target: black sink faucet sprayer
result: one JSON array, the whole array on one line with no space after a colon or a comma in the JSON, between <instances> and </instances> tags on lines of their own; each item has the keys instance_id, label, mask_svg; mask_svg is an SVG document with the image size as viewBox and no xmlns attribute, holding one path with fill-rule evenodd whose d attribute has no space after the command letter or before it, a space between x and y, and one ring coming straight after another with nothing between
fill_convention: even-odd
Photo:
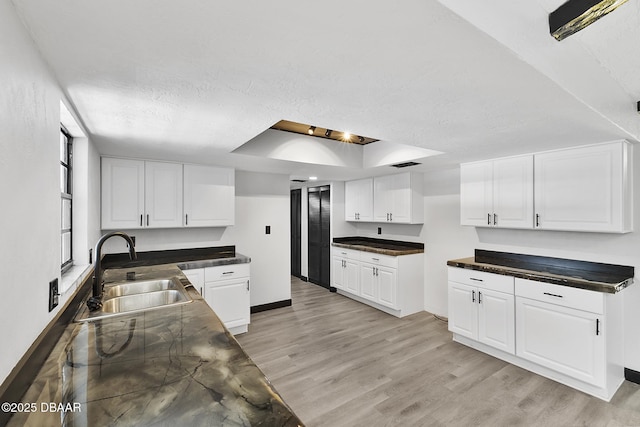
<instances>
[{"instance_id":1,"label":"black sink faucet sprayer","mask_svg":"<svg viewBox=\"0 0 640 427\"><path fill-rule=\"evenodd\" d=\"M119 236L125 239L129 246L129 250L130 258L133 260L137 259L134 243L130 236L123 232L118 231L114 231L106 234L101 237L96 244L94 251L94 271L92 295L87 301L87 305L90 311L94 311L99 310L102 306L102 294L103 286L102 279L101 252L102 246L106 240L114 236Z\"/></svg>"}]
</instances>

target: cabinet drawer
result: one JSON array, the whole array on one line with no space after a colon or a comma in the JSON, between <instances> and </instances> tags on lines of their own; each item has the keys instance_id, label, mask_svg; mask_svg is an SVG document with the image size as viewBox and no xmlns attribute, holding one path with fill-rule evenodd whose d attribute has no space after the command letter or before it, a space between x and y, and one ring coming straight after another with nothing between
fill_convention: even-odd
<instances>
[{"instance_id":1,"label":"cabinet drawer","mask_svg":"<svg viewBox=\"0 0 640 427\"><path fill-rule=\"evenodd\" d=\"M232 264L205 268L204 277L205 282L209 282L214 281L232 279L242 277L250 277L250 264L246 263L241 264Z\"/></svg>"},{"instance_id":2,"label":"cabinet drawer","mask_svg":"<svg viewBox=\"0 0 640 427\"><path fill-rule=\"evenodd\" d=\"M342 258L346 258L355 260L359 260L361 251L336 247L334 247L333 250L333 255Z\"/></svg>"},{"instance_id":3,"label":"cabinet drawer","mask_svg":"<svg viewBox=\"0 0 640 427\"><path fill-rule=\"evenodd\" d=\"M604 314L604 294L599 292L535 281L531 280L515 278L515 295L566 307L600 314Z\"/></svg>"},{"instance_id":4,"label":"cabinet drawer","mask_svg":"<svg viewBox=\"0 0 640 427\"><path fill-rule=\"evenodd\" d=\"M376 265L384 266L392 268L397 268L397 257L377 254L375 253L361 251L360 254L360 261Z\"/></svg>"},{"instance_id":5,"label":"cabinet drawer","mask_svg":"<svg viewBox=\"0 0 640 427\"><path fill-rule=\"evenodd\" d=\"M451 281L468 285L493 290L510 294L514 294L514 277L468 269L453 267L448 267L448 280Z\"/></svg>"}]
</instances>

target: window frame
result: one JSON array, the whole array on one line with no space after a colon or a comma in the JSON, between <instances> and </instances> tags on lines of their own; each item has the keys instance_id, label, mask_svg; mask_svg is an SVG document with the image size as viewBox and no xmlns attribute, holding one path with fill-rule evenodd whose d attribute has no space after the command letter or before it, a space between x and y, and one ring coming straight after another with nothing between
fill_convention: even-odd
<instances>
[{"instance_id":1,"label":"window frame","mask_svg":"<svg viewBox=\"0 0 640 427\"><path fill-rule=\"evenodd\" d=\"M62 153L59 153L60 163L60 173L62 178L63 171L66 171L66 192L62 191L62 183L60 183L61 197L61 221L60 225L61 233L61 239L60 248L62 257L63 249L63 241L62 237L65 233L69 233L69 258L61 263L61 272L63 273L69 270L73 265L73 169L72 165L73 161L73 137L61 123L60 128L61 138L63 135L66 140L66 153L64 161L62 159ZM66 199L70 202L69 213L69 228L63 228L63 223L64 211L63 204ZM62 142L59 148L62 148Z\"/></svg>"}]
</instances>

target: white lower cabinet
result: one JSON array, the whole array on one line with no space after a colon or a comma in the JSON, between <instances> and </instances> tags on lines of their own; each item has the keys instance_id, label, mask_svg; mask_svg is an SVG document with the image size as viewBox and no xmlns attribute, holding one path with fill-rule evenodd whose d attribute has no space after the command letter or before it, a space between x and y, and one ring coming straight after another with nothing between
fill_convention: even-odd
<instances>
[{"instance_id":1,"label":"white lower cabinet","mask_svg":"<svg viewBox=\"0 0 640 427\"><path fill-rule=\"evenodd\" d=\"M333 281L333 286L341 290L356 293L360 293L360 284L359 275L360 271L359 258L357 251L344 249L342 250L334 250L332 266Z\"/></svg>"},{"instance_id":2,"label":"white lower cabinet","mask_svg":"<svg viewBox=\"0 0 640 427\"><path fill-rule=\"evenodd\" d=\"M424 310L423 303L423 253L397 256L380 255L375 253L350 249L334 248L333 252L332 273L333 277L332 284L340 293L393 315L401 317Z\"/></svg>"},{"instance_id":3,"label":"white lower cabinet","mask_svg":"<svg viewBox=\"0 0 640 427\"><path fill-rule=\"evenodd\" d=\"M449 267L449 330L454 333L485 344L511 354L515 354L515 333L514 328L515 320L513 286L513 277L506 276Z\"/></svg>"},{"instance_id":4,"label":"white lower cabinet","mask_svg":"<svg viewBox=\"0 0 640 427\"><path fill-rule=\"evenodd\" d=\"M453 267L449 267L449 329L453 334L454 340L609 402L624 379L623 354L623 303L621 294L608 294L576 288ZM505 286L505 281L511 281L511 293Z\"/></svg>"},{"instance_id":5,"label":"white lower cabinet","mask_svg":"<svg viewBox=\"0 0 640 427\"><path fill-rule=\"evenodd\" d=\"M605 371L605 340L603 332L597 330L600 322L600 315L525 298L518 297L516 301L518 316L517 320L518 336L517 355L523 358L595 385L604 385Z\"/></svg>"},{"instance_id":6,"label":"white lower cabinet","mask_svg":"<svg viewBox=\"0 0 640 427\"><path fill-rule=\"evenodd\" d=\"M244 263L242 264L233 264L187 270L183 270L183 273L200 293L229 331L234 335L247 332L250 321L250 264Z\"/></svg>"}]
</instances>

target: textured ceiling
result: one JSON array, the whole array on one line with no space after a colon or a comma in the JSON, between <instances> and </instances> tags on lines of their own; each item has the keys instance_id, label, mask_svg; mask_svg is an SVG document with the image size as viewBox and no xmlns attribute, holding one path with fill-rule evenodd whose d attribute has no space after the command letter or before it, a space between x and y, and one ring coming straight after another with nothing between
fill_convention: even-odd
<instances>
[{"instance_id":1,"label":"textured ceiling","mask_svg":"<svg viewBox=\"0 0 640 427\"><path fill-rule=\"evenodd\" d=\"M558 43L548 33L547 14L563 1L547 0L496 0L488 3L475 0L409 0L401 2L328 0L318 4L291 0L227 2L203 0L116 0L105 2L78 0L11 0L101 153L232 165L241 169L287 173L297 176L317 175L322 179L344 179L391 172L388 167L362 168L313 165L301 162L272 159L232 152L247 142L259 140L263 131L282 119L346 130L393 144L410 145L446 153L425 159L419 170L448 168L465 161L624 138L633 141L640 139L640 117L635 111L635 103L640 97L640 11L639 0L632 0L585 30Z\"/></svg>"}]
</instances>

